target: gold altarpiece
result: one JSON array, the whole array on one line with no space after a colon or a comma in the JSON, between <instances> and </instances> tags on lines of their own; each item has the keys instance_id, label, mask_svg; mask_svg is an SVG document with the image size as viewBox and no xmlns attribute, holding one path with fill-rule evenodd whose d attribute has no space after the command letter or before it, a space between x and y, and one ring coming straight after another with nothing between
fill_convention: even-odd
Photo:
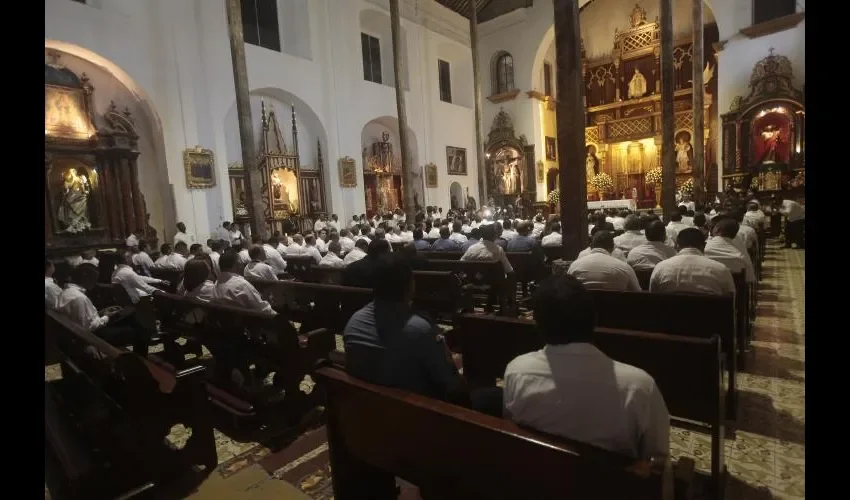
<instances>
[{"instance_id":1,"label":"gold altarpiece","mask_svg":"<svg viewBox=\"0 0 850 500\"><path fill-rule=\"evenodd\" d=\"M615 30L612 53L603 57L588 60L582 45L582 70L585 86L586 126L585 132L588 199L636 198L640 207L655 207L655 186L646 186L645 175L647 171L661 164L660 38L659 22L647 22L645 11L636 5L628 19L629 27L624 31ZM674 40L674 68L675 84L674 97L675 139L677 154L676 179L678 187L693 174L692 44L689 39ZM703 110L707 127L704 133L705 143L706 186L716 185L716 167L712 161L715 155L710 129L712 110L716 105L712 95L716 95L715 65L709 62L704 70L705 84L705 106ZM599 193L589 184L592 177L601 171L611 175L614 185L608 193ZM705 26L705 53L713 54L712 44L718 39L716 25Z\"/></svg>"},{"instance_id":2,"label":"gold altarpiece","mask_svg":"<svg viewBox=\"0 0 850 500\"><path fill-rule=\"evenodd\" d=\"M121 246L129 234L141 231L145 239L156 245L156 231L150 226L144 198L139 188L138 157L138 135L129 109L120 110L113 101L102 115L101 125L96 125L92 96L94 89L85 73L78 75L59 62L59 54L51 51L46 54L45 73L45 238L46 254L53 256L69 255L88 249Z\"/></svg>"},{"instance_id":3,"label":"gold altarpiece","mask_svg":"<svg viewBox=\"0 0 850 500\"><path fill-rule=\"evenodd\" d=\"M371 217L376 214L385 214L403 207L403 179L401 173L401 158L395 155L389 133L384 130L380 141L376 141L363 149L364 181L365 200L367 216Z\"/></svg>"}]
</instances>

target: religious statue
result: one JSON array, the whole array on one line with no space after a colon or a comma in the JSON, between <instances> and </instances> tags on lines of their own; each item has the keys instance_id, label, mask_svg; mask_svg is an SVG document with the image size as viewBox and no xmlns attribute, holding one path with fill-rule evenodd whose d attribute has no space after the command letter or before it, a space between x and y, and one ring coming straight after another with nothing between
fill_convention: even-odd
<instances>
[{"instance_id":1,"label":"religious statue","mask_svg":"<svg viewBox=\"0 0 850 500\"><path fill-rule=\"evenodd\" d=\"M248 210L246 206L245 193L240 191L236 206L235 213L236 217L247 217L249 214Z\"/></svg>"},{"instance_id":2,"label":"religious statue","mask_svg":"<svg viewBox=\"0 0 850 500\"><path fill-rule=\"evenodd\" d=\"M276 200L280 200L282 197L282 182L277 172L276 171L272 173L272 182L273 198Z\"/></svg>"},{"instance_id":3,"label":"religious statue","mask_svg":"<svg viewBox=\"0 0 850 500\"><path fill-rule=\"evenodd\" d=\"M760 163L774 163L777 161L776 156L776 149L778 144L781 140L780 129L773 124L768 125L762 130L761 135L764 141L765 152Z\"/></svg>"},{"instance_id":4,"label":"religious statue","mask_svg":"<svg viewBox=\"0 0 850 500\"><path fill-rule=\"evenodd\" d=\"M647 91L647 82L645 78L641 73L637 67L635 67L634 74L628 85L628 99L639 98L645 95Z\"/></svg>"},{"instance_id":5,"label":"religious statue","mask_svg":"<svg viewBox=\"0 0 850 500\"><path fill-rule=\"evenodd\" d=\"M88 217L88 201L91 188L87 178L83 175L78 174L76 168L69 168L64 175L64 184L62 197L58 212L58 219L64 226L64 231L74 233L83 231L91 227Z\"/></svg>"},{"instance_id":6,"label":"religious statue","mask_svg":"<svg viewBox=\"0 0 850 500\"><path fill-rule=\"evenodd\" d=\"M588 145L586 152L586 177L588 182L596 175L599 173L599 161L596 155L596 148L592 145Z\"/></svg>"},{"instance_id":7,"label":"religious statue","mask_svg":"<svg viewBox=\"0 0 850 500\"><path fill-rule=\"evenodd\" d=\"M631 190L631 198L637 200L638 196L638 192L637 187L635 187L633 186Z\"/></svg>"},{"instance_id":8,"label":"religious statue","mask_svg":"<svg viewBox=\"0 0 850 500\"><path fill-rule=\"evenodd\" d=\"M676 147L677 154L676 159L679 172L685 172L690 170L692 166L693 154L693 150L691 145L684 137L680 137L677 142Z\"/></svg>"},{"instance_id":9,"label":"religious statue","mask_svg":"<svg viewBox=\"0 0 850 500\"><path fill-rule=\"evenodd\" d=\"M521 189L521 182L519 169L518 165L515 161L510 167L511 190L510 193L518 193Z\"/></svg>"}]
</instances>

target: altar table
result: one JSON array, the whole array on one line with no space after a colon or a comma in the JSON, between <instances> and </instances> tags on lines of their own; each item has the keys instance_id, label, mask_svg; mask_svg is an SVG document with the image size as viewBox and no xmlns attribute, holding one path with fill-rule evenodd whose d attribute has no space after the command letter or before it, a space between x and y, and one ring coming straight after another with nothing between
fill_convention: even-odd
<instances>
[{"instance_id":1,"label":"altar table","mask_svg":"<svg viewBox=\"0 0 850 500\"><path fill-rule=\"evenodd\" d=\"M637 208L636 200L632 199L617 199L615 200L589 201L588 200L587 205L588 210L595 210L615 208L635 211Z\"/></svg>"}]
</instances>

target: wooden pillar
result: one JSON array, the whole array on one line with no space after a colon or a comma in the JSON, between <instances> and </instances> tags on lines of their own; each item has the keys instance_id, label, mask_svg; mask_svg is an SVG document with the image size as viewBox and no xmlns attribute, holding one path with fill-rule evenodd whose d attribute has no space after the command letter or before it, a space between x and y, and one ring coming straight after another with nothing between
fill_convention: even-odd
<instances>
[{"instance_id":1,"label":"wooden pillar","mask_svg":"<svg viewBox=\"0 0 850 500\"><path fill-rule=\"evenodd\" d=\"M122 207L124 216L122 220L122 226L126 234L121 235L125 237L135 232L136 228L136 222L134 200L134 195L132 187L132 183L130 177L129 164L126 158L121 158L116 161L119 173L118 178L122 196Z\"/></svg>"},{"instance_id":2,"label":"wooden pillar","mask_svg":"<svg viewBox=\"0 0 850 500\"><path fill-rule=\"evenodd\" d=\"M674 94L673 39L672 14L672 0L660 0L660 26L661 48L660 52L661 68L661 117L662 139L662 206L666 221L671 211L676 208L675 193L675 158L674 133L675 127L673 98Z\"/></svg>"},{"instance_id":3,"label":"wooden pillar","mask_svg":"<svg viewBox=\"0 0 850 500\"><path fill-rule=\"evenodd\" d=\"M694 160L693 171L694 186L693 201L697 204L705 204L705 137L704 83L703 77L704 57L703 6L703 0L693 0L693 33L692 46L693 86L693 98L692 105L694 134L692 143L694 148L693 153Z\"/></svg>"},{"instance_id":4,"label":"wooden pillar","mask_svg":"<svg viewBox=\"0 0 850 500\"><path fill-rule=\"evenodd\" d=\"M136 222L136 228L146 233L145 207L142 198L139 182L137 158L135 157L128 160L130 171L131 186L134 203L134 210Z\"/></svg>"},{"instance_id":5,"label":"wooden pillar","mask_svg":"<svg viewBox=\"0 0 850 500\"><path fill-rule=\"evenodd\" d=\"M574 0L554 2L555 45L556 51L557 95L556 113L558 141L560 205L562 224L563 246L563 259L574 260L580 251L587 246L587 194L585 162L585 115L578 2Z\"/></svg>"},{"instance_id":6,"label":"wooden pillar","mask_svg":"<svg viewBox=\"0 0 850 500\"><path fill-rule=\"evenodd\" d=\"M266 224L264 214L264 205L262 201L262 181L260 172L256 168L254 145L254 135L250 102L250 90L247 74L247 66L245 57L244 34L240 0L225 0L228 20L228 27L236 96L237 113L238 117L243 166L246 178L245 186L246 206L250 213L253 229L259 234L264 234L266 230Z\"/></svg>"},{"instance_id":7,"label":"wooden pillar","mask_svg":"<svg viewBox=\"0 0 850 500\"><path fill-rule=\"evenodd\" d=\"M413 220L415 216L414 191L413 182L413 167L408 138L404 82L402 78L404 58L401 34L399 0L390 0L391 34L392 39L393 61L398 124L398 129L402 163L402 178L404 202L404 209L409 220Z\"/></svg>"},{"instance_id":8,"label":"wooden pillar","mask_svg":"<svg viewBox=\"0 0 850 500\"><path fill-rule=\"evenodd\" d=\"M471 0L470 36L473 74L474 98L476 151L477 157L478 187L478 207L482 206L486 200L486 192L487 188L486 183L485 156L481 125L482 107L482 92L481 94L478 42L477 0Z\"/></svg>"}]
</instances>

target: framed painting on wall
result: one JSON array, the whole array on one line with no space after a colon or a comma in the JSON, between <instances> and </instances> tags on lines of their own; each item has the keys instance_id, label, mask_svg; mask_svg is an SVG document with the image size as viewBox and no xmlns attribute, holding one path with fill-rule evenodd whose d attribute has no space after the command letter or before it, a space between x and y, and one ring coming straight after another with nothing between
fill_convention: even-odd
<instances>
[{"instance_id":1,"label":"framed painting on wall","mask_svg":"<svg viewBox=\"0 0 850 500\"><path fill-rule=\"evenodd\" d=\"M185 149L183 156L187 187L191 189L207 188L216 186L214 154L210 149L204 149L199 146L192 148Z\"/></svg>"},{"instance_id":2,"label":"framed painting on wall","mask_svg":"<svg viewBox=\"0 0 850 500\"><path fill-rule=\"evenodd\" d=\"M545 180L545 176L544 169L545 171L545 166L543 161L536 161L536 179L538 184L543 184Z\"/></svg>"},{"instance_id":3,"label":"framed painting on wall","mask_svg":"<svg viewBox=\"0 0 850 500\"><path fill-rule=\"evenodd\" d=\"M449 175L467 175L468 172L467 167L466 149L452 146L446 146L447 164L447 170Z\"/></svg>"},{"instance_id":4,"label":"framed painting on wall","mask_svg":"<svg viewBox=\"0 0 850 500\"><path fill-rule=\"evenodd\" d=\"M557 145L555 137L545 137L545 152L546 160L553 161L557 161Z\"/></svg>"},{"instance_id":5,"label":"framed painting on wall","mask_svg":"<svg viewBox=\"0 0 850 500\"><path fill-rule=\"evenodd\" d=\"M425 182L427 188L434 188L438 187L437 167L434 163L430 163L425 165Z\"/></svg>"},{"instance_id":6,"label":"framed painting on wall","mask_svg":"<svg viewBox=\"0 0 850 500\"><path fill-rule=\"evenodd\" d=\"M339 171L340 187L347 188L357 187L357 177L355 160L348 156L346 156L338 161Z\"/></svg>"}]
</instances>

